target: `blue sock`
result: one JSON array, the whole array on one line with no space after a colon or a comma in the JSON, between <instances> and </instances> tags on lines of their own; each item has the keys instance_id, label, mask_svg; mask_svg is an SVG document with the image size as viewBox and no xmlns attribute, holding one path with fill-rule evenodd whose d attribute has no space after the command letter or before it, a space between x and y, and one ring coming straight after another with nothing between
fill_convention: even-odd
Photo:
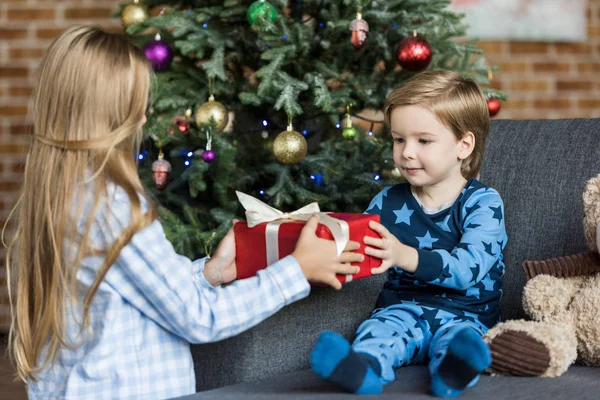
<instances>
[{"instance_id":1,"label":"blue sock","mask_svg":"<svg viewBox=\"0 0 600 400\"><path fill-rule=\"evenodd\" d=\"M347 340L340 335L333 332L323 331L319 337L310 355L310 361L313 371L322 378L327 380L341 387L348 392L359 394L381 394L383 384L380 376L381 370L380 364L374 357L364 353L358 353L353 350Z\"/></svg>"},{"instance_id":2,"label":"blue sock","mask_svg":"<svg viewBox=\"0 0 600 400\"><path fill-rule=\"evenodd\" d=\"M487 368L491 363L491 354L488 346L474 329L467 328L458 332L455 337L451 340L446 353L444 357L434 370L431 371L431 390L434 395L438 397L454 398L459 396L465 388Z\"/></svg>"}]
</instances>

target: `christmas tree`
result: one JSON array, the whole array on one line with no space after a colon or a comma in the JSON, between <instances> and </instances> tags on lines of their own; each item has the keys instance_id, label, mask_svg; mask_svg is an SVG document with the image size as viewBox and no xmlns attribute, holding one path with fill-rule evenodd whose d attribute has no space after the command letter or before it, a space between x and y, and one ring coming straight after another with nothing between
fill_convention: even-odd
<instances>
[{"instance_id":1,"label":"christmas tree","mask_svg":"<svg viewBox=\"0 0 600 400\"><path fill-rule=\"evenodd\" d=\"M191 257L210 252L231 225L232 218L244 216L235 194L236 190L250 194L285 212L317 200L323 211L363 212L370 200L383 186L398 183L399 175L392 161L392 143L385 128L381 117L364 110L380 110L388 92L423 69L451 69L477 80L490 100L505 99L504 94L485 87L492 71L475 40L464 40L465 28L459 15L448 10L449 0L204 0L133 0L122 5L119 14L133 43L143 48L157 74L145 132L149 138L139 157L140 175L159 204L159 213L167 235L178 252ZM154 7L156 11L151 18L147 12Z\"/></svg>"}]
</instances>

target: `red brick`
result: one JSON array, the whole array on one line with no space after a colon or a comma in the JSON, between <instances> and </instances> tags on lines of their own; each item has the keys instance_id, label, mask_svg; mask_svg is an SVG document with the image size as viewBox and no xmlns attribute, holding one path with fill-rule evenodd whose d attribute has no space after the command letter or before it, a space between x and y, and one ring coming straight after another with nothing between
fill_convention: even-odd
<instances>
[{"instance_id":1,"label":"red brick","mask_svg":"<svg viewBox=\"0 0 600 400\"><path fill-rule=\"evenodd\" d=\"M596 37L600 36L600 26L596 25L589 25L587 31L588 29L588 35L591 39L591 37Z\"/></svg>"},{"instance_id":2,"label":"red brick","mask_svg":"<svg viewBox=\"0 0 600 400\"><path fill-rule=\"evenodd\" d=\"M512 72L524 72L528 70L529 64L530 63L522 62L499 62L494 64L498 66L499 70L499 71L495 72L495 74L501 73Z\"/></svg>"},{"instance_id":3,"label":"red brick","mask_svg":"<svg viewBox=\"0 0 600 400\"><path fill-rule=\"evenodd\" d=\"M581 91L592 90L594 86L593 82L587 81L566 81L560 80L556 82L556 89L560 91L564 91L573 90Z\"/></svg>"},{"instance_id":4,"label":"red brick","mask_svg":"<svg viewBox=\"0 0 600 400\"><path fill-rule=\"evenodd\" d=\"M25 135L32 134L33 132L33 126L31 125L11 125L9 128L9 133L13 135Z\"/></svg>"},{"instance_id":5,"label":"red brick","mask_svg":"<svg viewBox=\"0 0 600 400\"><path fill-rule=\"evenodd\" d=\"M588 72L592 73L596 73L600 72L600 62L582 62L577 65L578 72L583 73L588 73Z\"/></svg>"},{"instance_id":6,"label":"red brick","mask_svg":"<svg viewBox=\"0 0 600 400\"><path fill-rule=\"evenodd\" d=\"M0 315L0 326L8 327L10 324L11 323L10 316L6 315Z\"/></svg>"},{"instance_id":7,"label":"red brick","mask_svg":"<svg viewBox=\"0 0 600 400\"><path fill-rule=\"evenodd\" d=\"M500 80L494 79L493 79L487 86L493 89L498 90L502 90L504 89L504 85L503 84Z\"/></svg>"},{"instance_id":8,"label":"red brick","mask_svg":"<svg viewBox=\"0 0 600 400\"><path fill-rule=\"evenodd\" d=\"M20 48L16 47L18 48L13 48L9 49L9 58L14 59L41 59L45 51L45 48Z\"/></svg>"},{"instance_id":9,"label":"red brick","mask_svg":"<svg viewBox=\"0 0 600 400\"><path fill-rule=\"evenodd\" d=\"M31 87L10 87L9 90L9 94L12 96L23 96L27 97L31 96L33 88Z\"/></svg>"},{"instance_id":10,"label":"red brick","mask_svg":"<svg viewBox=\"0 0 600 400\"><path fill-rule=\"evenodd\" d=\"M0 77L26 77L29 75L29 71L27 67L1 67L0 65Z\"/></svg>"},{"instance_id":11,"label":"red brick","mask_svg":"<svg viewBox=\"0 0 600 400\"><path fill-rule=\"evenodd\" d=\"M571 102L567 99L562 99L557 98L553 99L536 99L534 102L534 108L553 109L566 109L571 106Z\"/></svg>"},{"instance_id":12,"label":"red brick","mask_svg":"<svg viewBox=\"0 0 600 400\"><path fill-rule=\"evenodd\" d=\"M0 39L4 40L17 39L23 39L27 37L27 33L29 31L25 28L18 28L14 29L8 28L0 28Z\"/></svg>"},{"instance_id":13,"label":"red brick","mask_svg":"<svg viewBox=\"0 0 600 400\"><path fill-rule=\"evenodd\" d=\"M6 154L7 153L14 154L27 152L29 149L29 144L17 143L1 143L0 146L0 153Z\"/></svg>"},{"instance_id":14,"label":"red brick","mask_svg":"<svg viewBox=\"0 0 600 400\"><path fill-rule=\"evenodd\" d=\"M558 54L591 54L593 50L593 46L588 43L554 43L555 48Z\"/></svg>"},{"instance_id":15,"label":"red brick","mask_svg":"<svg viewBox=\"0 0 600 400\"><path fill-rule=\"evenodd\" d=\"M14 106L0 105L0 116L26 116L28 112L28 110L27 106Z\"/></svg>"},{"instance_id":16,"label":"red brick","mask_svg":"<svg viewBox=\"0 0 600 400\"><path fill-rule=\"evenodd\" d=\"M56 14L55 9L49 9L27 8L16 8L12 9L8 9L7 14L8 20L19 21L44 20L53 20L56 18Z\"/></svg>"},{"instance_id":17,"label":"red brick","mask_svg":"<svg viewBox=\"0 0 600 400\"><path fill-rule=\"evenodd\" d=\"M549 49L549 44L545 42L510 42L509 47L510 53L515 54L543 54L548 53Z\"/></svg>"},{"instance_id":18,"label":"red brick","mask_svg":"<svg viewBox=\"0 0 600 400\"><path fill-rule=\"evenodd\" d=\"M522 110L527 108L530 106L530 102L528 100L520 99L517 100L509 98L506 102L502 102L502 110Z\"/></svg>"},{"instance_id":19,"label":"red brick","mask_svg":"<svg viewBox=\"0 0 600 400\"><path fill-rule=\"evenodd\" d=\"M567 72L570 70L570 66L568 63L550 62L533 62L533 72Z\"/></svg>"},{"instance_id":20,"label":"red brick","mask_svg":"<svg viewBox=\"0 0 600 400\"><path fill-rule=\"evenodd\" d=\"M65 19L109 19L114 10L107 8L66 8L64 12Z\"/></svg>"},{"instance_id":21,"label":"red brick","mask_svg":"<svg viewBox=\"0 0 600 400\"><path fill-rule=\"evenodd\" d=\"M504 51L505 46L505 42L495 41L480 41L479 43L478 41L478 46L483 50L484 54L488 55L491 54L500 54L505 53L505 49Z\"/></svg>"},{"instance_id":22,"label":"red brick","mask_svg":"<svg viewBox=\"0 0 600 400\"><path fill-rule=\"evenodd\" d=\"M21 182L0 181L0 192L15 192L19 190L21 186ZM3 226L3 221L0 221L0 226Z\"/></svg>"},{"instance_id":23,"label":"red brick","mask_svg":"<svg viewBox=\"0 0 600 400\"><path fill-rule=\"evenodd\" d=\"M585 109L600 109L600 99L579 99L578 104L579 107Z\"/></svg>"},{"instance_id":24,"label":"red brick","mask_svg":"<svg viewBox=\"0 0 600 400\"><path fill-rule=\"evenodd\" d=\"M527 80L525 81L515 81L511 82L510 87L512 90L521 91L544 91L548 90L548 81L541 81Z\"/></svg>"},{"instance_id":25,"label":"red brick","mask_svg":"<svg viewBox=\"0 0 600 400\"><path fill-rule=\"evenodd\" d=\"M23 173L25 168L25 163L23 162L18 162L11 165L11 171L15 173Z\"/></svg>"},{"instance_id":26,"label":"red brick","mask_svg":"<svg viewBox=\"0 0 600 400\"><path fill-rule=\"evenodd\" d=\"M42 39L53 39L57 37L64 29L58 28L51 28L47 29L41 28L43 29L38 29L36 32L36 37Z\"/></svg>"}]
</instances>

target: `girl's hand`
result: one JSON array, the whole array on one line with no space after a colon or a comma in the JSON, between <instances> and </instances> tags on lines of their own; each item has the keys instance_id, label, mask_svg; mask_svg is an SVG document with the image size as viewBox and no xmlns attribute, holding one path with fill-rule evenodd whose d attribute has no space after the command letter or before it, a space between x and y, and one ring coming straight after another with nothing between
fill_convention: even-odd
<instances>
[{"instance_id":1,"label":"girl's hand","mask_svg":"<svg viewBox=\"0 0 600 400\"><path fill-rule=\"evenodd\" d=\"M208 282L213 286L217 286L231 282L237 278L237 270L235 261L236 255L236 251L234 231L232 227L220 243L211 259L205 264L204 275ZM233 224L237 223L237 220L233 220Z\"/></svg>"},{"instance_id":2,"label":"girl's hand","mask_svg":"<svg viewBox=\"0 0 600 400\"><path fill-rule=\"evenodd\" d=\"M377 238L365 236L363 240L366 245L365 254L381 259L382 263L380 267L371 269L371 274L380 274L392 267L397 266L413 274L416 270L417 264L413 262L413 256L416 256L418 262L418 255L415 249L403 244L381 224L374 221L369 222L370 228L376 231L382 238ZM409 261L403 263L402 261Z\"/></svg>"},{"instance_id":3,"label":"girl's hand","mask_svg":"<svg viewBox=\"0 0 600 400\"><path fill-rule=\"evenodd\" d=\"M302 230L295 249L292 254L299 264L307 280L327 284L338 290L342 288L341 282L336 278L336 274L356 274L361 268L349 265L349 263L356 262L361 262L364 258L363 254L354 253L361 245L357 242L349 241L342 254L338 256L334 241L320 238L316 236L316 231L319 221L319 217L315 214L308 221Z\"/></svg>"}]
</instances>

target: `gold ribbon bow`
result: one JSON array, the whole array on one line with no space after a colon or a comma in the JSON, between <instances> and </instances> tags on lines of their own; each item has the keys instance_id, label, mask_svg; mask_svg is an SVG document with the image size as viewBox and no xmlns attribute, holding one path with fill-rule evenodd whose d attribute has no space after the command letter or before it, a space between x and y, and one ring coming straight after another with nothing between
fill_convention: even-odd
<instances>
[{"instance_id":1,"label":"gold ribbon bow","mask_svg":"<svg viewBox=\"0 0 600 400\"><path fill-rule=\"evenodd\" d=\"M302 221L308 221L312 215L318 214L320 218L320 222L329 228L335 241L338 256L342 253L346 246L349 239L349 227L347 222L329 216L328 213L320 212L320 208L316 202L307 205L293 212L285 213L265 203L254 197L238 191L236 191L236 195L244 208L247 221L248 227L252 228L259 224L267 222L266 236L267 252L267 266L279 260L278 241L277 243L279 225L293 220Z\"/></svg>"}]
</instances>

